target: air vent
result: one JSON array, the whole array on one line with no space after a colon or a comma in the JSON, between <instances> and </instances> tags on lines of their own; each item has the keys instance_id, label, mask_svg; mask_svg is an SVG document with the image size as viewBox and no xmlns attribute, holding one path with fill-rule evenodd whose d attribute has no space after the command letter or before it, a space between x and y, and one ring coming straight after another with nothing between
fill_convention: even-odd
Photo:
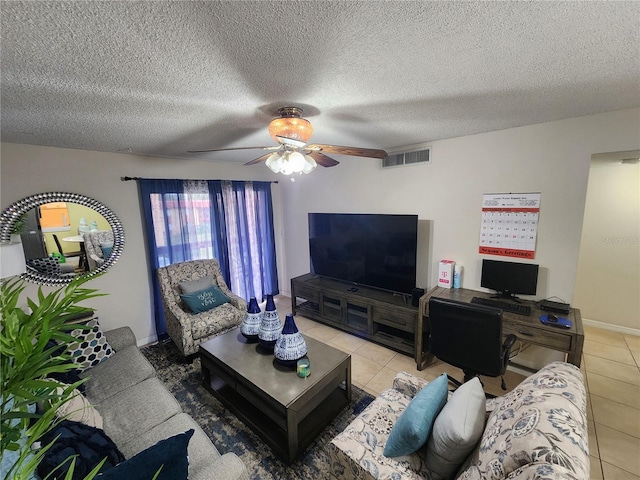
<instances>
[{"instance_id":1,"label":"air vent","mask_svg":"<svg viewBox=\"0 0 640 480\"><path fill-rule=\"evenodd\" d=\"M383 168L400 166L409 165L431 163L430 151L430 147L423 148L395 153L390 153L386 158L382 160L382 164Z\"/></svg>"}]
</instances>

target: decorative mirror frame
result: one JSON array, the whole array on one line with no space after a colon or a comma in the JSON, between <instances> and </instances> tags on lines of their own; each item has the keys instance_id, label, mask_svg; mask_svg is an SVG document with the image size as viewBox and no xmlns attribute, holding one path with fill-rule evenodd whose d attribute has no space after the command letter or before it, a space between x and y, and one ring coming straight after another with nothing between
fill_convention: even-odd
<instances>
[{"instance_id":1,"label":"decorative mirror frame","mask_svg":"<svg viewBox=\"0 0 640 480\"><path fill-rule=\"evenodd\" d=\"M78 194L63 192L50 192L30 196L16 202L5 209L0 218L0 242L5 243L10 241L12 230L23 215L33 209L47 203L66 202L79 204L91 208L104 217L111 227L114 238L113 248L110 255L103 264L94 270L81 274L91 277L97 276L108 270L121 256L125 244L124 228L116 215L107 207L94 199ZM55 286L68 284L71 279L67 278L49 276L40 272L28 271L20 276L27 281L48 286Z\"/></svg>"}]
</instances>

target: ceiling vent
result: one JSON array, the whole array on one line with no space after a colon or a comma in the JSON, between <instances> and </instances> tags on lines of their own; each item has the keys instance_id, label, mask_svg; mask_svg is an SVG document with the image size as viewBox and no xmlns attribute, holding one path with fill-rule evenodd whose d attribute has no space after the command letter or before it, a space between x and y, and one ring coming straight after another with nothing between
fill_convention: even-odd
<instances>
[{"instance_id":1,"label":"ceiling vent","mask_svg":"<svg viewBox=\"0 0 640 480\"><path fill-rule=\"evenodd\" d=\"M408 150L404 149L399 152L389 152L388 156L382 160L382 167L384 168L408 165L423 164L427 164L431 163L431 146L422 146L418 148Z\"/></svg>"}]
</instances>

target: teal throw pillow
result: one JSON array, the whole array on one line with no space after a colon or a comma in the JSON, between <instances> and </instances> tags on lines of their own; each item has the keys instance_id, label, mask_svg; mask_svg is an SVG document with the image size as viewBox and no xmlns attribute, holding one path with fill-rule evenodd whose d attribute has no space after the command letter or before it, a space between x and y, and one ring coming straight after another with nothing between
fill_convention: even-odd
<instances>
[{"instance_id":1,"label":"teal throw pillow","mask_svg":"<svg viewBox=\"0 0 640 480\"><path fill-rule=\"evenodd\" d=\"M426 443L431 433L435 419L446 403L448 392L448 380L446 374L442 374L435 380L428 383L413 399L397 420L391 431L384 449L384 455L388 457L397 457L413 453Z\"/></svg>"},{"instance_id":2,"label":"teal throw pillow","mask_svg":"<svg viewBox=\"0 0 640 480\"><path fill-rule=\"evenodd\" d=\"M188 463L187 446L195 430L191 429L185 432L163 440L103 473L95 478L103 480L149 480L155 478L155 480L187 480L188 474ZM157 477L153 477L159 469L160 473Z\"/></svg>"},{"instance_id":3,"label":"teal throw pillow","mask_svg":"<svg viewBox=\"0 0 640 480\"><path fill-rule=\"evenodd\" d=\"M199 313L207 311L230 301L230 299L216 287L213 285L205 289L191 293L180 295L183 301L193 313Z\"/></svg>"},{"instance_id":4,"label":"teal throw pillow","mask_svg":"<svg viewBox=\"0 0 640 480\"><path fill-rule=\"evenodd\" d=\"M101 244L101 248L104 260L110 257L113 248L113 244Z\"/></svg>"}]
</instances>

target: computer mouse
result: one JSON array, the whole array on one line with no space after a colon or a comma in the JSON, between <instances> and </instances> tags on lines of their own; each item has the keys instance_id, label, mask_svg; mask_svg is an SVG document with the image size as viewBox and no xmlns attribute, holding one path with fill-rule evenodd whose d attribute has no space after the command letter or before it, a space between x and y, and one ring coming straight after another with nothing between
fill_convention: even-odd
<instances>
[{"instance_id":1,"label":"computer mouse","mask_svg":"<svg viewBox=\"0 0 640 480\"><path fill-rule=\"evenodd\" d=\"M558 317L556 315L550 314L547 316L549 324L550 323L557 323L558 321Z\"/></svg>"}]
</instances>

